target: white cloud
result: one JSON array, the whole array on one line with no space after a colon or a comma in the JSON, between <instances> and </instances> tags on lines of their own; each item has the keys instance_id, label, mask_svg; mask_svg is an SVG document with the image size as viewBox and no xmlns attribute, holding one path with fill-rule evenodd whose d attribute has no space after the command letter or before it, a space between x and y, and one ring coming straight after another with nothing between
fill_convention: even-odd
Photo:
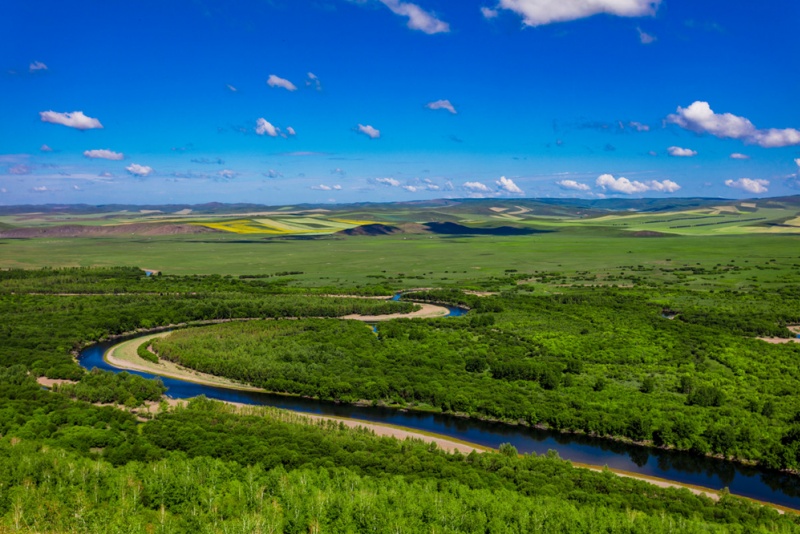
<instances>
[{"instance_id":1,"label":"white cloud","mask_svg":"<svg viewBox=\"0 0 800 534\"><path fill-rule=\"evenodd\" d=\"M746 160L750 159L750 156L740 153L733 153L729 156L731 160L732 159L742 160Z\"/></svg>"},{"instance_id":2,"label":"white cloud","mask_svg":"<svg viewBox=\"0 0 800 534\"><path fill-rule=\"evenodd\" d=\"M418 30L428 34L446 33L450 31L449 24L440 20L434 15L424 10L417 5L412 3L403 2L399 0L379 0L394 13L408 18L407 26L411 29Z\"/></svg>"},{"instance_id":3,"label":"white cloud","mask_svg":"<svg viewBox=\"0 0 800 534\"><path fill-rule=\"evenodd\" d=\"M677 191L681 188L678 184L670 180L665 180L660 182L656 180L646 181L648 182L631 181L625 177L615 178L609 174L605 174L598 177L595 183L604 190L609 190L613 192L627 194L644 193L650 191L673 193Z\"/></svg>"},{"instance_id":4,"label":"white cloud","mask_svg":"<svg viewBox=\"0 0 800 534\"><path fill-rule=\"evenodd\" d=\"M258 118L256 122L256 126L255 130L258 135L267 135L273 137L277 137L279 134L279 129L274 126L264 118Z\"/></svg>"},{"instance_id":5,"label":"white cloud","mask_svg":"<svg viewBox=\"0 0 800 534\"><path fill-rule=\"evenodd\" d=\"M323 90L322 89L321 83L318 77L312 72L308 72L306 82L305 82L307 87L312 87L319 91Z\"/></svg>"},{"instance_id":6,"label":"white cloud","mask_svg":"<svg viewBox=\"0 0 800 534\"><path fill-rule=\"evenodd\" d=\"M331 170L331 174L335 174L340 176L344 176L346 175L346 171L340 168L336 168L336 169Z\"/></svg>"},{"instance_id":7,"label":"white cloud","mask_svg":"<svg viewBox=\"0 0 800 534\"><path fill-rule=\"evenodd\" d=\"M34 192L44 192L51 191L45 186L35 186L37 187L33 187L32 190Z\"/></svg>"},{"instance_id":8,"label":"white cloud","mask_svg":"<svg viewBox=\"0 0 800 534\"><path fill-rule=\"evenodd\" d=\"M590 186L586 184L580 183L573 180L561 180L555 183L561 188L569 190L586 191L590 191Z\"/></svg>"},{"instance_id":9,"label":"white cloud","mask_svg":"<svg viewBox=\"0 0 800 534\"><path fill-rule=\"evenodd\" d=\"M296 135L296 132L294 128L290 126L286 128L287 135L294 136Z\"/></svg>"},{"instance_id":10,"label":"white cloud","mask_svg":"<svg viewBox=\"0 0 800 534\"><path fill-rule=\"evenodd\" d=\"M756 144L765 148L769 148L800 145L800 130L791 128L781 129L757 129L749 119L728 113L714 113L707 102L696 101L686 108L678 107L676 113L668 116L666 121L698 133L709 133L720 138L729 138L741 140L749 144Z\"/></svg>"},{"instance_id":11,"label":"white cloud","mask_svg":"<svg viewBox=\"0 0 800 534\"><path fill-rule=\"evenodd\" d=\"M417 186L411 185L405 185L401 187L408 192L414 193L419 191L419 189Z\"/></svg>"},{"instance_id":12,"label":"white cloud","mask_svg":"<svg viewBox=\"0 0 800 534\"><path fill-rule=\"evenodd\" d=\"M271 169L266 172L261 174L266 177L273 179L279 178L283 178L283 174L273 169Z\"/></svg>"},{"instance_id":13,"label":"white cloud","mask_svg":"<svg viewBox=\"0 0 800 534\"><path fill-rule=\"evenodd\" d=\"M428 109L435 110L443 109L448 111L453 114L456 114L457 112L452 104L449 100L443 99L445 100L439 100L428 103L426 106Z\"/></svg>"},{"instance_id":14,"label":"white cloud","mask_svg":"<svg viewBox=\"0 0 800 534\"><path fill-rule=\"evenodd\" d=\"M468 190L475 192L480 192L487 193L491 191L489 187L484 184L480 182L465 182L462 187Z\"/></svg>"},{"instance_id":15,"label":"white cloud","mask_svg":"<svg viewBox=\"0 0 800 534\"><path fill-rule=\"evenodd\" d=\"M501 176L500 179L495 182L499 189L506 192L513 194L524 194L524 191L519 188L512 180L505 177L506 176Z\"/></svg>"},{"instance_id":16,"label":"white cloud","mask_svg":"<svg viewBox=\"0 0 800 534\"><path fill-rule=\"evenodd\" d=\"M639 132L645 132L650 131L650 126L636 121L630 121L628 124L629 126Z\"/></svg>"},{"instance_id":17,"label":"white cloud","mask_svg":"<svg viewBox=\"0 0 800 534\"><path fill-rule=\"evenodd\" d=\"M358 124L357 131L366 135L372 139L376 139L380 137L381 134L379 130L375 128L370 125L366 125Z\"/></svg>"},{"instance_id":18,"label":"white cloud","mask_svg":"<svg viewBox=\"0 0 800 534\"><path fill-rule=\"evenodd\" d=\"M238 91L236 87L230 84L226 84L226 87L232 92L236 92Z\"/></svg>"},{"instance_id":19,"label":"white cloud","mask_svg":"<svg viewBox=\"0 0 800 534\"><path fill-rule=\"evenodd\" d=\"M641 28L637 28L637 29L639 36L640 42L643 44L650 44L656 41L657 39L656 37L641 30Z\"/></svg>"},{"instance_id":20,"label":"white cloud","mask_svg":"<svg viewBox=\"0 0 800 534\"><path fill-rule=\"evenodd\" d=\"M655 180L646 182L652 191L672 193L678 191L682 187L675 182L667 179L660 182Z\"/></svg>"},{"instance_id":21,"label":"white cloud","mask_svg":"<svg viewBox=\"0 0 800 534\"><path fill-rule=\"evenodd\" d=\"M795 159L794 161L798 166L799 168L800 166L800 158Z\"/></svg>"},{"instance_id":22,"label":"white cloud","mask_svg":"<svg viewBox=\"0 0 800 534\"><path fill-rule=\"evenodd\" d=\"M219 177L225 180L227 180L235 178L240 175L239 174L239 173L229 169L226 169L222 170L217 173Z\"/></svg>"},{"instance_id":23,"label":"white cloud","mask_svg":"<svg viewBox=\"0 0 800 534\"><path fill-rule=\"evenodd\" d=\"M48 69L47 65L42 62L38 61L33 61L29 66L29 72L33 72L41 70L48 70Z\"/></svg>"},{"instance_id":24,"label":"white cloud","mask_svg":"<svg viewBox=\"0 0 800 534\"><path fill-rule=\"evenodd\" d=\"M697 152L693 150L676 146L671 146L667 149L669 155L675 157L693 157L697 155Z\"/></svg>"},{"instance_id":25,"label":"white cloud","mask_svg":"<svg viewBox=\"0 0 800 534\"><path fill-rule=\"evenodd\" d=\"M375 182L389 186L394 187L399 187L401 183L397 180L393 178L377 178L376 177Z\"/></svg>"},{"instance_id":26,"label":"white cloud","mask_svg":"<svg viewBox=\"0 0 800 534\"><path fill-rule=\"evenodd\" d=\"M141 177L145 177L150 175L154 170L150 167L133 163L125 168L130 174Z\"/></svg>"},{"instance_id":27,"label":"white cloud","mask_svg":"<svg viewBox=\"0 0 800 534\"><path fill-rule=\"evenodd\" d=\"M658 156L658 153L656 151L650 150L648 153L648 155L653 156Z\"/></svg>"},{"instance_id":28,"label":"white cloud","mask_svg":"<svg viewBox=\"0 0 800 534\"><path fill-rule=\"evenodd\" d=\"M770 129L758 130L753 134L751 142L765 148L772 148L789 146L800 145L800 130L792 128L778 129L772 128Z\"/></svg>"},{"instance_id":29,"label":"white cloud","mask_svg":"<svg viewBox=\"0 0 800 534\"><path fill-rule=\"evenodd\" d=\"M318 185L315 185L310 187L311 189L316 190L327 191L331 191L333 188L329 186L322 184Z\"/></svg>"},{"instance_id":30,"label":"white cloud","mask_svg":"<svg viewBox=\"0 0 800 534\"><path fill-rule=\"evenodd\" d=\"M338 185L334 185L333 188L335 190L341 190L342 188L342 186L337 184Z\"/></svg>"},{"instance_id":31,"label":"white cloud","mask_svg":"<svg viewBox=\"0 0 800 534\"><path fill-rule=\"evenodd\" d=\"M483 17L488 20L496 18L499 14L499 12L495 9L494 9L487 7L482 7L481 6L480 11Z\"/></svg>"},{"instance_id":32,"label":"white cloud","mask_svg":"<svg viewBox=\"0 0 800 534\"><path fill-rule=\"evenodd\" d=\"M13 175L27 175L32 173L32 169L28 165L22 164L17 164L12 166L8 170L8 174Z\"/></svg>"},{"instance_id":33,"label":"white cloud","mask_svg":"<svg viewBox=\"0 0 800 534\"><path fill-rule=\"evenodd\" d=\"M82 130L104 128L98 119L86 116L82 111L66 112L64 113L56 112L50 111L40 112L41 121L56 124L60 124L65 126Z\"/></svg>"},{"instance_id":34,"label":"white cloud","mask_svg":"<svg viewBox=\"0 0 800 534\"><path fill-rule=\"evenodd\" d=\"M297 87L293 83L286 79L277 76L271 73L266 83L271 87L276 87L283 88L289 91L296 91Z\"/></svg>"},{"instance_id":35,"label":"white cloud","mask_svg":"<svg viewBox=\"0 0 800 534\"><path fill-rule=\"evenodd\" d=\"M93 150L88 150L84 151L83 155L88 158L96 159L119 160L124 160L124 154L105 149L95 149Z\"/></svg>"},{"instance_id":36,"label":"white cloud","mask_svg":"<svg viewBox=\"0 0 800 534\"><path fill-rule=\"evenodd\" d=\"M768 192L769 180L759 179L741 178L737 180L732 180L730 179L725 181L726 186L733 188L741 189L750 193L758 194Z\"/></svg>"},{"instance_id":37,"label":"white cloud","mask_svg":"<svg viewBox=\"0 0 800 534\"><path fill-rule=\"evenodd\" d=\"M625 17L637 17L654 15L661 0L500 0L499 7L515 12L523 18L523 22L529 26L536 26L580 19L603 13Z\"/></svg>"},{"instance_id":38,"label":"white cloud","mask_svg":"<svg viewBox=\"0 0 800 534\"><path fill-rule=\"evenodd\" d=\"M41 145L40 150L42 152L53 152L53 149L46 144L42 144L44 145Z\"/></svg>"},{"instance_id":39,"label":"white cloud","mask_svg":"<svg viewBox=\"0 0 800 534\"><path fill-rule=\"evenodd\" d=\"M3 188L0 188L0 193L3 193L4 194L8 192L7 189Z\"/></svg>"}]
</instances>

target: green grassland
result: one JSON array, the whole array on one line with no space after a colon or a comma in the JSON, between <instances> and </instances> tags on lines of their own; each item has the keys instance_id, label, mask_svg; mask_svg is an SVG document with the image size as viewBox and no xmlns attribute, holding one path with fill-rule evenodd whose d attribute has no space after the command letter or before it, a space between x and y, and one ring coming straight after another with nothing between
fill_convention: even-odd
<instances>
[{"instance_id":1,"label":"green grassland","mask_svg":"<svg viewBox=\"0 0 800 534\"><path fill-rule=\"evenodd\" d=\"M304 240L249 238L227 234L97 238L51 238L20 240L0 240L0 268L30 268L66 266L133 266L158 270L168 274L267 274L290 271L304 273L293 277L299 285L352 287L390 280L399 287L446 287L477 279L506 278L509 270L532 275L512 283L533 279L537 271L549 273L549 285L578 284L604 284L625 285L676 281L698 288L734 288L773 284L780 285L800 282L800 235L735 235L646 238L622 237L609 230L586 228L515 237L414 235L347 237Z\"/></svg>"}]
</instances>

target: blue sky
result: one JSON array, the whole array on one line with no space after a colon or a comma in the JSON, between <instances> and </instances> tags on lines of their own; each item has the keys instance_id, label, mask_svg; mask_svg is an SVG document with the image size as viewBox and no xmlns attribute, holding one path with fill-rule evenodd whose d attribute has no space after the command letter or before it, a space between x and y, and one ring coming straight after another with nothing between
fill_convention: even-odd
<instances>
[{"instance_id":1,"label":"blue sky","mask_svg":"<svg viewBox=\"0 0 800 534\"><path fill-rule=\"evenodd\" d=\"M749 2L717 0L270 0L235 2L202 0L74 2L28 0L0 5L0 118L0 204L45 203L151 203L250 202L273 204L412 200L467 197L641 197L682 196L757 197L800 194L800 39L796 39L800 5L796 0Z\"/></svg>"}]
</instances>

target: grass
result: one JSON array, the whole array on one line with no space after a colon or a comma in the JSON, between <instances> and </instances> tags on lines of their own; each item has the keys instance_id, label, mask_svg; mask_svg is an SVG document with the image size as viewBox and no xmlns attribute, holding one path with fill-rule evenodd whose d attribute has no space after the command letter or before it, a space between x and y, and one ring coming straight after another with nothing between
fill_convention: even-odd
<instances>
[{"instance_id":1,"label":"grass","mask_svg":"<svg viewBox=\"0 0 800 534\"><path fill-rule=\"evenodd\" d=\"M569 277L583 270L598 276L594 283L624 283L612 280L623 273L631 274L631 267L642 265L641 277L656 281L679 281L680 276L667 270L683 267L734 265L742 269L690 277L684 283L700 288L733 288L756 284L800 283L800 235L734 235L651 238L619 237L613 230L586 228L515 237L406 235L292 240L255 238L243 239L243 235L231 234L96 238L47 238L23 240L0 240L0 268L31 268L66 266L143 266L170 274L269 274L285 271L299 271L305 274L292 276L309 286L348 286L380 283L385 277L404 287L449 286L470 280L507 276L507 269L527 274L536 271L558 271Z\"/></svg>"}]
</instances>

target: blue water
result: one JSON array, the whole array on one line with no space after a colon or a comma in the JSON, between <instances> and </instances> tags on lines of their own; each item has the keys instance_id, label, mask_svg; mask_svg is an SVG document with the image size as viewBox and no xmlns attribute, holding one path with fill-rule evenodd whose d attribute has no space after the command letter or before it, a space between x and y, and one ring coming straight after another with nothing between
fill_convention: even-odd
<instances>
[{"instance_id":1,"label":"blue water","mask_svg":"<svg viewBox=\"0 0 800 534\"><path fill-rule=\"evenodd\" d=\"M137 372L129 372L148 378L160 378L167 388L167 395L173 398L185 399L203 395L209 398L247 404L271 406L295 411L343 417L366 421L387 423L434 433L494 448L504 443L511 443L521 452L543 454L550 450L557 451L562 458L586 464L610 467L679 482L716 489L728 487L733 494L800 509L800 477L764 469L744 466L730 462L698 456L689 453L649 449L581 435L565 434L500 423L478 421L449 415L424 413L377 407L363 407L291 396L231 390ZM116 372L121 372L104 361L103 356L106 350L121 341L115 340L90 346L82 351L79 358L80 364L87 369L98 368ZM463 316L468 310L452 308L449 316Z\"/></svg>"}]
</instances>

